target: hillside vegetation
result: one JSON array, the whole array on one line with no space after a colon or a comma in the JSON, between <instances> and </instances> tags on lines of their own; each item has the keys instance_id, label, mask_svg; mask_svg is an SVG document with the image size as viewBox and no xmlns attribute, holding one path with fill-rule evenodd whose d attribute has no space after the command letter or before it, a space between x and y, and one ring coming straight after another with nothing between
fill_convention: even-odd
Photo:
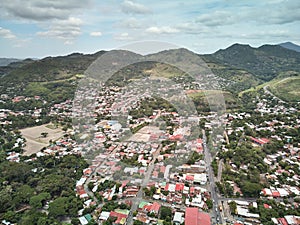
<instances>
[{"instance_id":1,"label":"hillside vegetation","mask_svg":"<svg viewBox=\"0 0 300 225\"><path fill-rule=\"evenodd\" d=\"M244 70L252 74L257 78L263 81L268 81L274 79L278 74L283 73L291 73L289 72L299 73L300 69L300 54L295 51L287 49L277 45L264 45L258 48L253 48L248 45L235 44L224 50L220 50L209 56L214 60L226 66L230 66Z\"/></svg>"},{"instance_id":2,"label":"hillside vegetation","mask_svg":"<svg viewBox=\"0 0 300 225\"><path fill-rule=\"evenodd\" d=\"M225 101L230 106L227 108L236 108L238 104L237 94L261 89L264 85L270 85L270 90L276 95L287 101L296 101L299 97L299 79L294 78L300 75L300 53L277 45L264 45L258 48L254 48L248 45L234 44L226 49L217 51L216 53L208 55L200 55L199 60L204 60L211 71L218 76L224 90ZM0 66L0 94L5 93L13 96L26 94L27 96L42 95L47 101L56 102L72 97L77 87L78 74L84 74L87 68L100 56L104 54L104 50L93 54L86 55L77 53L66 56L50 57L38 60L33 60L29 59L12 63L6 66ZM112 76L106 83L112 85L124 86L133 80L148 77L162 77L171 79L175 82L181 82L188 86L194 81L189 75L175 67L167 64L155 62L155 59L159 58L168 59L176 57L185 64L189 65L189 55L194 54L185 49L178 49L174 50L169 50L146 56L149 61L132 64L122 69ZM125 51L127 57L136 58L141 56L131 52ZM196 99L201 104L205 104L198 95ZM290 77L294 77L280 82L277 81ZM114 51L110 56L114 58ZM189 89L193 89L192 85ZM106 62L101 62L105 65Z\"/></svg>"},{"instance_id":3,"label":"hillside vegetation","mask_svg":"<svg viewBox=\"0 0 300 225\"><path fill-rule=\"evenodd\" d=\"M288 102L299 102L300 100L300 76L295 76L297 77L293 77L285 78L273 83L269 86L272 93L281 99Z\"/></svg>"}]
</instances>

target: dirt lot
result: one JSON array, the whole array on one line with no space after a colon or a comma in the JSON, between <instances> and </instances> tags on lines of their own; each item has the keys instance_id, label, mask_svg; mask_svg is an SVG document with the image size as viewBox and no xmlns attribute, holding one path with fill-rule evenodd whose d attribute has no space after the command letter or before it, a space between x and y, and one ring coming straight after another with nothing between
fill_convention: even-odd
<instances>
[{"instance_id":1,"label":"dirt lot","mask_svg":"<svg viewBox=\"0 0 300 225\"><path fill-rule=\"evenodd\" d=\"M148 142L151 135L152 134L156 134L161 132L158 127L154 126L146 126L142 128L136 133L131 136L128 141L141 142Z\"/></svg>"},{"instance_id":2,"label":"dirt lot","mask_svg":"<svg viewBox=\"0 0 300 225\"><path fill-rule=\"evenodd\" d=\"M27 128L20 130L23 136L26 140L26 145L23 150L25 150L24 155L31 155L31 154L39 152L42 148L48 146L50 140L56 140L63 136L64 132L59 128L54 128L53 124L46 124L44 125ZM47 137L43 137L42 138L41 133L48 133Z\"/></svg>"}]
</instances>

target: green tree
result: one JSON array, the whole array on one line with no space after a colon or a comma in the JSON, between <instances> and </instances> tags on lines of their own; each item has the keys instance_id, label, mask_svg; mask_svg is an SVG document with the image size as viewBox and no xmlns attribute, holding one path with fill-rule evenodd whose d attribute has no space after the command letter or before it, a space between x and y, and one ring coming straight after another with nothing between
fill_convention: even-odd
<instances>
[{"instance_id":1,"label":"green tree","mask_svg":"<svg viewBox=\"0 0 300 225\"><path fill-rule=\"evenodd\" d=\"M49 204L49 215L55 218L57 218L61 216L63 216L67 214L67 210L66 210L68 202L68 198L64 197L59 197Z\"/></svg>"},{"instance_id":2,"label":"green tree","mask_svg":"<svg viewBox=\"0 0 300 225\"><path fill-rule=\"evenodd\" d=\"M34 196L31 197L29 203L32 207L38 209L38 208L42 208L43 204L46 200L50 199L51 197L49 193L43 192L38 195Z\"/></svg>"},{"instance_id":3,"label":"green tree","mask_svg":"<svg viewBox=\"0 0 300 225\"><path fill-rule=\"evenodd\" d=\"M170 220L172 216L172 209L168 207L162 206L160 212L160 218L163 220L170 221Z\"/></svg>"}]
</instances>

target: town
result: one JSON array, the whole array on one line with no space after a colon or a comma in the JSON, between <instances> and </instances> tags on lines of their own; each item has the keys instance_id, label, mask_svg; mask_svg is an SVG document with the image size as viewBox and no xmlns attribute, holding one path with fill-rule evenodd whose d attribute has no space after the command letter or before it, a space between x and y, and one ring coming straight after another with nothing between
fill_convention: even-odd
<instances>
[{"instance_id":1,"label":"town","mask_svg":"<svg viewBox=\"0 0 300 225\"><path fill-rule=\"evenodd\" d=\"M85 158L88 163L81 171L77 171L81 166L72 165L78 174L77 179L73 181L77 213L70 214L65 209L60 212L53 212L55 204L63 200L63 196L53 199L49 196L42 199L38 206L33 206L32 197L22 201L18 210L22 212L34 207L62 221L74 224L135 224L183 224L187 225L208 224L300 224L299 209L300 200L299 177L299 133L300 115L298 110L275 96L266 89L261 90L258 96L252 99L255 110L225 112L220 116L215 112L181 115L175 107L162 98L152 97L146 90L138 99L133 90L126 94L122 93L124 87L106 86L96 89L87 86L77 91L77 97L52 105L50 109L45 109L46 101L40 96L31 97L19 96L12 98L5 94L1 94L1 103L6 106L13 104L17 105L0 111L3 154L8 162L36 164L34 162L52 159L55 166L55 161L72 155ZM2 224L15 224L7 211L3 217ZM33 167L30 172L44 174L46 169L39 167ZM26 128L30 122L39 127L34 131ZM81 101L85 102L84 107L76 107ZM30 104L34 105L34 109L25 108ZM11 129L15 127L25 127L19 130ZM179 88L174 84L174 90Z\"/></svg>"}]
</instances>

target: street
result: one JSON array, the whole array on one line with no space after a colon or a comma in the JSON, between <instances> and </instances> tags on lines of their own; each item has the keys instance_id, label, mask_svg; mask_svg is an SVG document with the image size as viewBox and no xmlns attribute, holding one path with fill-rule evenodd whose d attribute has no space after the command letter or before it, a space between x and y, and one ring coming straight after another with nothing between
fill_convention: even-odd
<instances>
[{"instance_id":1,"label":"street","mask_svg":"<svg viewBox=\"0 0 300 225\"><path fill-rule=\"evenodd\" d=\"M223 219L220 211L219 206L221 203L219 200L216 190L216 188L217 188L215 183L213 170L211 166L212 159L211 154L206 142L207 142L207 138L205 134L205 132L203 129L203 144L205 161L207 165L207 170L210 187L212 202L213 200L213 208L212 212L213 218L215 218L216 223L219 224L223 224Z\"/></svg>"}]
</instances>

